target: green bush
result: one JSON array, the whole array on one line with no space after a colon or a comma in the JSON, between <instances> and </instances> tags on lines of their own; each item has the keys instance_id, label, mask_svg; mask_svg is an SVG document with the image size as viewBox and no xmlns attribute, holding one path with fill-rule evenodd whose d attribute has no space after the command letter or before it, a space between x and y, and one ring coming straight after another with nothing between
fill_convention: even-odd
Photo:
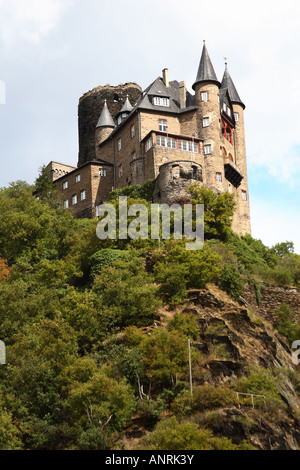
<instances>
[{"instance_id":1,"label":"green bush","mask_svg":"<svg viewBox=\"0 0 300 470\"><path fill-rule=\"evenodd\" d=\"M226 292L232 297L236 300L240 300L239 299L243 291L244 283L242 277L235 266L231 264L225 264L222 269L220 283L220 288Z\"/></svg>"},{"instance_id":2,"label":"green bush","mask_svg":"<svg viewBox=\"0 0 300 470\"><path fill-rule=\"evenodd\" d=\"M173 403L171 409L177 414L184 415L188 415L207 410L210 410L227 406L236 405L237 401L236 393L231 389L224 387L218 387L210 385L202 385L194 388L192 396L190 392L186 392L176 398Z\"/></svg>"},{"instance_id":3,"label":"green bush","mask_svg":"<svg viewBox=\"0 0 300 470\"><path fill-rule=\"evenodd\" d=\"M124 251L116 249L110 249L106 248L108 249L103 249L99 251L98 251L91 256L89 260L90 262L91 269L90 271L92 276L96 275L94 274L99 274L104 267L111 266L115 260L116 260L123 257L124 255Z\"/></svg>"},{"instance_id":4,"label":"green bush","mask_svg":"<svg viewBox=\"0 0 300 470\"><path fill-rule=\"evenodd\" d=\"M300 323L295 324L293 321L293 315L291 310L286 303L282 303L276 313L277 320L276 318L275 326L279 333L286 337L291 345L294 341L300 339Z\"/></svg>"},{"instance_id":5,"label":"green bush","mask_svg":"<svg viewBox=\"0 0 300 470\"><path fill-rule=\"evenodd\" d=\"M185 421L180 422L174 416L158 423L153 433L149 436L143 439L140 449L145 450L219 450L230 450L255 449L250 445L246 443L239 445L233 444L231 440L225 437L214 437L210 431L199 428L197 424Z\"/></svg>"}]
</instances>

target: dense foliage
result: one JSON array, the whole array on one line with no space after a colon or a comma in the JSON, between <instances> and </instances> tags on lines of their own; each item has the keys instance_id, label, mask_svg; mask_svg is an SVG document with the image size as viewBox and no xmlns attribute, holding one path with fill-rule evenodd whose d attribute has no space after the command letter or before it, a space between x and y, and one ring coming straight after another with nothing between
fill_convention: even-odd
<instances>
[{"instance_id":1,"label":"dense foliage","mask_svg":"<svg viewBox=\"0 0 300 470\"><path fill-rule=\"evenodd\" d=\"M191 189L194 200L206 203L207 240L202 250L186 251L183 240L100 240L96 235L97 220L74 219L69 212L60 210L51 187L45 184L44 169L34 188L21 181L0 190L0 334L7 347L7 365L0 367L0 450L15 449L112 449L128 424L137 413L152 427L158 423L152 435L141 444L148 449L232 449L247 448L247 444L235 445L229 439L217 437L197 424L185 420L193 413L235 403L235 393L230 389L205 386L196 388L192 400L188 389L188 338L197 341L199 329L194 315L177 311L171 316L166 327L157 327L160 309L184 303L191 289L202 289L209 283L216 283L237 301L240 297L245 279L253 280L258 284L266 280L300 285L300 257L293 253L293 245L289 242L270 248L249 236L240 238L230 232L230 220L234 206L230 195L216 196L207 190ZM114 192L110 197L114 204L118 195L128 195L130 205L136 200L148 203L153 184L150 180L145 186ZM269 379L250 376L248 381L239 383L244 390L267 391L275 401L278 397ZM278 312L278 331L290 338L295 332L292 318L287 311ZM201 364L201 352L192 347L192 358L195 368ZM162 413L167 410L174 416L163 422ZM33 194L33 188L43 192L38 200Z\"/></svg>"}]
</instances>

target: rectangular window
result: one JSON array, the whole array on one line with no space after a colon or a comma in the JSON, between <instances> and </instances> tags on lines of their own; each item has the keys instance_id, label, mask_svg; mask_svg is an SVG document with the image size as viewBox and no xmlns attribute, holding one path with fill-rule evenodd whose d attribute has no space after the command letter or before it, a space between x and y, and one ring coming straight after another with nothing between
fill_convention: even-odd
<instances>
[{"instance_id":1,"label":"rectangular window","mask_svg":"<svg viewBox=\"0 0 300 470\"><path fill-rule=\"evenodd\" d=\"M66 210L69 206L69 202L67 198L65 201L64 199L64 207Z\"/></svg>"},{"instance_id":2,"label":"rectangular window","mask_svg":"<svg viewBox=\"0 0 300 470\"><path fill-rule=\"evenodd\" d=\"M201 99L203 102L207 102L208 100L208 92L202 92L201 95Z\"/></svg>"},{"instance_id":3,"label":"rectangular window","mask_svg":"<svg viewBox=\"0 0 300 470\"><path fill-rule=\"evenodd\" d=\"M235 122L238 122L239 118L239 114L238 113L234 113L234 118Z\"/></svg>"},{"instance_id":4,"label":"rectangular window","mask_svg":"<svg viewBox=\"0 0 300 470\"><path fill-rule=\"evenodd\" d=\"M68 187L68 181L63 182L63 186L62 184L63 190L66 190Z\"/></svg>"},{"instance_id":5,"label":"rectangular window","mask_svg":"<svg viewBox=\"0 0 300 470\"><path fill-rule=\"evenodd\" d=\"M80 194L81 201L85 200L86 198L86 191L84 190L82 190Z\"/></svg>"},{"instance_id":6,"label":"rectangular window","mask_svg":"<svg viewBox=\"0 0 300 470\"><path fill-rule=\"evenodd\" d=\"M132 155L132 159L135 160L136 160L136 152L133 152Z\"/></svg>"},{"instance_id":7,"label":"rectangular window","mask_svg":"<svg viewBox=\"0 0 300 470\"><path fill-rule=\"evenodd\" d=\"M210 122L209 121L209 117L205 117L204 119L203 117L203 127L205 127L209 126Z\"/></svg>"},{"instance_id":8,"label":"rectangular window","mask_svg":"<svg viewBox=\"0 0 300 470\"><path fill-rule=\"evenodd\" d=\"M118 150L120 151L122 146L121 142L121 138L119 139L118 140Z\"/></svg>"},{"instance_id":9,"label":"rectangular window","mask_svg":"<svg viewBox=\"0 0 300 470\"><path fill-rule=\"evenodd\" d=\"M219 172L217 172L216 175L216 181L218 182L222 182L222 174Z\"/></svg>"},{"instance_id":10,"label":"rectangular window","mask_svg":"<svg viewBox=\"0 0 300 470\"><path fill-rule=\"evenodd\" d=\"M152 143L152 138L150 138L146 141L145 148L145 152L146 152L151 148L153 144Z\"/></svg>"},{"instance_id":11,"label":"rectangular window","mask_svg":"<svg viewBox=\"0 0 300 470\"><path fill-rule=\"evenodd\" d=\"M159 106L163 106L168 107L169 105L169 98L157 96L156 96L154 97L153 98L153 105Z\"/></svg>"},{"instance_id":12,"label":"rectangular window","mask_svg":"<svg viewBox=\"0 0 300 470\"><path fill-rule=\"evenodd\" d=\"M106 169L100 169L99 172L99 176L104 177L106 177Z\"/></svg>"},{"instance_id":13,"label":"rectangular window","mask_svg":"<svg viewBox=\"0 0 300 470\"><path fill-rule=\"evenodd\" d=\"M80 174L79 174L75 176L75 183L79 183L81 178L80 179Z\"/></svg>"},{"instance_id":14,"label":"rectangular window","mask_svg":"<svg viewBox=\"0 0 300 470\"><path fill-rule=\"evenodd\" d=\"M122 169L122 163L119 167L119 177L122 177L123 172Z\"/></svg>"},{"instance_id":15,"label":"rectangular window","mask_svg":"<svg viewBox=\"0 0 300 470\"><path fill-rule=\"evenodd\" d=\"M159 131L162 132L167 132L167 120L164 120L160 119L159 122Z\"/></svg>"},{"instance_id":16,"label":"rectangular window","mask_svg":"<svg viewBox=\"0 0 300 470\"><path fill-rule=\"evenodd\" d=\"M135 135L135 128L133 124L131 127L131 137L133 138Z\"/></svg>"},{"instance_id":17,"label":"rectangular window","mask_svg":"<svg viewBox=\"0 0 300 470\"><path fill-rule=\"evenodd\" d=\"M77 203L77 195L73 195L72 198L72 205L76 205Z\"/></svg>"},{"instance_id":18,"label":"rectangular window","mask_svg":"<svg viewBox=\"0 0 300 470\"><path fill-rule=\"evenodd\" d=\"M173 138L168 138L164 136L157 135L157 145L160 146L176 149L176 140Z\"/></svg>"},{"instance_id":19,"label":"rectangular window","mask_svg":"<svg viewBox=\"0 0 300 470\"><path fill-rule=\"evenodd\" d=\"M211 154L211 144L206 145L204 147L204 151L205 155Z\"/></svg>"},{"instance_id":20,"label":"rectangular window","mask_svg":"<svg viewBox=\"0 0 300 470\"><path fill-rule=\"evenodd\" d=\"M242 199L243 201L247 201L247 192L244 190L242 190Z\"/></svg>"},{"instance_id":21,"label":"rectangular window","mask_svg":"<svg viewBox=\"0 0 300 470\"><path fill-rule=\"evenodd\" d=\"M232 117L231 116L231 111L229 107L227 107L227 112L228 116Z\"/></svg>"},{"instance_id":22,"label":"rectangular window","mask_svg":"<svg viewBox=\"0 0 300 470\"><path fill-rule=\"evenodd\" d=\"M225 111L226 113L227 107L226 103L223 103L223 111Z\"/></svg>"}]
</instances>

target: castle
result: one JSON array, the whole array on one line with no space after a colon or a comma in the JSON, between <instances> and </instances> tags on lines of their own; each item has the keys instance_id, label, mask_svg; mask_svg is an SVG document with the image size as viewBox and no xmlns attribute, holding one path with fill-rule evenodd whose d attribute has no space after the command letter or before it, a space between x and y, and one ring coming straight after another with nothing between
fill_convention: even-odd
<instances>
[{"instance_id":1,"label":"castle","mask_svg":"<svg viewBox=\"0 0 300 470\"><path fill-rule=\"evenodd\" d=\"M93 217L97 215L97 206L108 200L110 191L130 185L143 184L146 180L156 178L156 185L152 201L171 204L188 200L187 188L194 180L218 193L227 192L233 193L236 203L236 210L233 218L232 229L241 235L251 232L244 127L244 105L239 96L230 75L226 63L222 82L218 81L204 41L200 63L193 88L194 94L189 93L183 81L169 81L168 68L143 91L136 83L128 83L117 86L108 85L96 88L84 94L79 100L78 113L79 137L79 155L77 168L53 161L47 166L60 193L63 206L70 209L75 217Z\"/></svg>"}]
</instances>

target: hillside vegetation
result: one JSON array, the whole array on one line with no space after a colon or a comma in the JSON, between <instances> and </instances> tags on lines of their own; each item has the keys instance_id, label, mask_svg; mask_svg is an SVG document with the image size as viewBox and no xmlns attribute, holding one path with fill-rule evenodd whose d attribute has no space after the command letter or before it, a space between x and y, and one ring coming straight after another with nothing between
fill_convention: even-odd
<instances>
[{"instance_id":1,"label":"hillside vegetation","mask_svg":"<svg viewBox=\"0 0 300 470\"><path fill-rule=\"evenodd\" d=\"M0 339L6 343L7 365L0 365L0 450L133 449L195 450L199 449L222 450L300 448L298 432L300 380L299 367L291 362L291 343L300 338L299 318L287 303L274 312L275 321L271 323L257 313L264 284L300 287L300 256L294 253L292 242L284 242L271 248L248 235L241 238L231 232L230 224L235 204L230 194L217 196L205 188L191 187L192 201L205 203L205 245L200 251L186 251L184 240L100 240L96 235L97 220L74 219L69 212L60 210L52 187L40 177L36 182L41 195L38 201L32 194L34 187L19 181L0 190ZM111 203L117 205L118 195L127 195L129 205L139 201L149 207L152 181L111 194ZM255 291L257 307L245 305L243 295L245 284ZM192 390L190 386L188 345L189 340L191 345Z\"/></svg>"}]
</instances>

